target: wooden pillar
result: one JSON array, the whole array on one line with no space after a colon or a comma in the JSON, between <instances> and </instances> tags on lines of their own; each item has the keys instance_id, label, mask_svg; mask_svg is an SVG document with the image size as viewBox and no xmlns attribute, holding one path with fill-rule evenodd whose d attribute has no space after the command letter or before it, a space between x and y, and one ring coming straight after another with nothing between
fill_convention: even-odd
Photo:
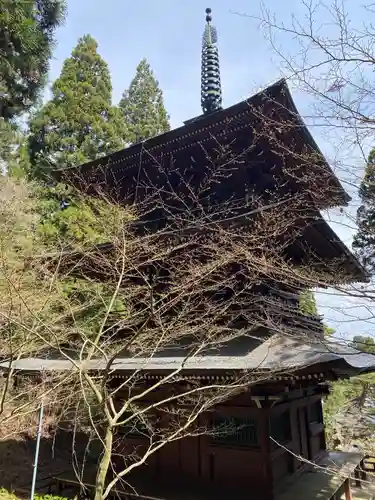
<instances>
[{"instance_id":1,"label":"wooden pillar","mask_svg":"<svg viewBox=\"0 0 375 500\"><path fill-rule=\"evenodd\" d=\"M270 424L270 408L266 406L266 407L259 408L260 420L260 440L261 452L264 470L264 487L262 492L263 494L262 499L267 500L273 500L273 476L271 456Z\"/></svg>"},{"instance_id":2,"label":"wooden pillar","mask_svg":"<svg viewBox=\"0 0 375 500\"><path fill-rule=\"evenodd\" d=\"M344 483L344 488L345 500L353 500L353 498L351 492L350 482L350 478L347 478Z\"/></svg>"},{"instance_id":3,"label":"wooden pillar","mask_svg":"<svg viewBox=\"0 0 375 500\"><path fill-rule=\"evenodd\" d=\"M361 488L362 485L361 480L361 472L360 468L362 467L362 461L361 461L360 465L356 467L354 471L355 485L357 488Z\"/></svg>"}]
</instances>

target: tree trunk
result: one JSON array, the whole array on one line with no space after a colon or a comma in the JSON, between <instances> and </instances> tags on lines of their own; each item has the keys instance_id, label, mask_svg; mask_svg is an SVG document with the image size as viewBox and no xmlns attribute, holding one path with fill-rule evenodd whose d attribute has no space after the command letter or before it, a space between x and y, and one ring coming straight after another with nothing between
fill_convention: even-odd
<instances>
[{"instance_id":1,"label":"tree trunk","mask_svg":"<svg viewBox=\"0 0 375 500\"><path fill-rule=\"evenodd\" d=\"M107 426L104 442L104 448L102 457L101 457L97 473L95 487L95 493L94 500L103 500L103 496L105 487L105 482L111 461L113 442L113 429L111 426Z\"/></svg>"}]
</instances>

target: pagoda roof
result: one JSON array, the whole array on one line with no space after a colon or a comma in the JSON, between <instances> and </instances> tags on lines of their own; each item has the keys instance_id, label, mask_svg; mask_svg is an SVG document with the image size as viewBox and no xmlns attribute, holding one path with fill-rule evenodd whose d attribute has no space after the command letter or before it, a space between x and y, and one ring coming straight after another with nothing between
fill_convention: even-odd
<instances>
[{"instance_id":1,"label":"pagoda roof","mask_svg":"<svg viewBox=\"0 0 375 500\"><path fill-rule=\"evenodd\" d=\"M369 282L369 277L367 271L327 222L323 219L317 210L316 221L308 225L306 235L308 244L312 244L312 242L324 242L327 254L331 260L325 264L324 268L327 273L325 277L325 281L319 284L320 288L340 283L363 282ZM90 249L72 250L68 250L47 254L42 254L39 258L42 260L50 260L51 263L58 262L59 266L77 267L78 269L85 266L86 261L88 268L92 269L91 256L97 252L105 254L110 252L115 249L113 243L109 242L99 244ZM347 273L342 271L347 268ZM332 278L328 275L332 272Z\"/></svg>"},{"instance_id":2,"label":"pagoda roof","mask_svg":"<svg viewBox=\"0 0 375 500\"><path fill-rule=\"evenodd\" d=\"M79 166L56 170L55 174L58 179L69 178L78 173L83 176L101 169L105 176L109 174L119 181L124 180L129 181L134 179L134 175L129 175L124 172L133 167L137 169L142 165L162 159L169 155L185 150L189 150L197 144L201 145L213 139L226 141L234 133L252 127L266 103L272 103L273 107L290 120L293 125L293 133L299 135L301 143L308 146L319 160L319 168L323 167L331 185L335 188L335 198L341 204L346 204L350 201L350 197L346 192L323 155L314 139L305 124L296 107L285 79L281 79L253 96L227 108L203 115L187 122L182 126L124 149ZM273 123L276 129L278 125L272 117ZM314 169L314 165L310 165L310 169Z\"/></svg>"},{"instance_id":3,"label":"pagoda roof","mask_svg":"<svg viewBox=\"0 0 375 500\"><path fill-rule=\"evenodd\" d=\"M285 79L281 79L260 92L230 107L206 114L189 121L183 126L80 166L62 169L54 172L58 179L75 184L86 184L90 191L96 185L101 185L110 190L111 186L120 187L121 193L120 199L131 203L136 201L142 190L142 178L143 173L157 192L165 181L163 176L159 180L158 165L165 164L168 171L167 158L173 158L180 162L183 170L186 166L185 157L194 164L194 168L199 169L201 155L217 148L218 141L228 145L236 142L241 133L250 143L255 121L260 119L264 113L271 121L269 126L277 129L283 119L293 124L288 134L292 136L292 141L299 149L307 146L312 155L306 166L310 173L316 172L317 182L333 187L334 196L323 200L320 193L324 193L325 189L317 186L310 190L309 196L317 196L318 204L303 235L305 247L314 249L317 261L335 260L338 267L345 269L346 278L340 278L338 282L367 281L368 277L363 267L322 217L319 210L346 204L351 200L324 157L298 112ZM293 251L304 252L297 244L293 246ZM150 192L146 187L143 192ZM318 195L310 192L315 190Z\"/></svg>"},{"instance_id":4,"label":"pagoda roof","mask_svg":"<svg viewBox=\"0 0 375 500\"><path fill-rule=\"evenodd\" d=\"M305 337L295 337L275 334L263 342L251 336L242 336L221 347L201 355L188 357L190 346L186 348L186 356L183 347L177 347L162 351L150 357L132 356L116 358L111 367L111 372L115 374L140 372L157 374L170 372L181 369L184 374L219 372L239 372L270 373L274 375L299 373L307 369L318 367L320 371L330 370L338 376L351 376L368 373L375 371L375 355L358 351L338 342L316 340ZM91 371L101 371L107 370L107 365L105 360L94 359L83 363L62 359L27 358L14 361L10 364L6 362L0 363L0 369L5 371L11 368L16 371L27 374L35 374L41 372L64 372L76 370L80 368Z\"/></svg>"}]
</instances>

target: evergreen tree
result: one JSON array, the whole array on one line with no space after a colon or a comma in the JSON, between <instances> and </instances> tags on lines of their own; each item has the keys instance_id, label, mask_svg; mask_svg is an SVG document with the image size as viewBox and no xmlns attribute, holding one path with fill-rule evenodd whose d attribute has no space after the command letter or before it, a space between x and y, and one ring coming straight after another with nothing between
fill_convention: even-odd
<instances>
[{"instance_id":1,"label":"evergreen tree","mask_svg":"<svg viewBox=\"0 0 375 500\"><path fill-rule=\"evenodd\" d=\"M372 274L375 270L375 148L370 153L367 163L364 177L360 186L359 193L361 200L361 204L357 212L357 222L358 230L353 242L353 248L355 249L357 256L368 272Z\"/></svg>"},{"instance_id":2,"label":"evergreen tree","mask_svg":"<svg viewBox=\"0 0 375 500\"><path fill-rule=\"evenodd\" d=\"M315 296L312 290L306 290L300 294L300 300L300 304L299 302L301 312L306 315L315 316L319 317L319 314ZM335 331L335 329L327 326L328 325L323 324L324 334L326 336L331 336Z\"/></svg>"},{"instance_id":3,"label":"evergreen tree","mask_svg":"<svg viewBox=\"0 0 375 500\"><path fill-rule=\"evenodd\" d=\"M20 115L31 107L36 101L44 85L49 66L49 61L52 52L54 39L54 32L63 19L65 8L64 0L0 0L0 117L7 121Z\"/></svg>"},{"instance_id":4,"label":"evergreen tree","mask_svg":"<svg viewBox=\"0 0 375 500\"><path fill-rule=\"evenodd\" d=\"M16 140L16 131L14 125L6 121L2 118L0 118L0 165L3 172L5 172L7 168L9 160L12 154L12 149L13 145Z\"/></svg>"},{"instance_id":5,"label":"evergreen tree","mask_svg":"<svg viewBox=\"0 0 375 500\"><path fill-rule=\"evenodd\" d=\"M339 447L346 447L355 444L359 445L365 452L373 449L373 444L372 437L375 429L374 420L375 411L374 408L375 386L375 378L374 374L365 374L345 380L337 381L332 384L330 394L326 401L325 408L326 434L329 444L332 448ZM350 346L360 351L375 354L375 340L370 336L359 336L354 336Z\"/></svg>"},{"instance_id":6,"label":"evergreen tree","mask_svg":"<svg viewBox=\"0 0 375 500\"><path fill-rule=\"evenodd\" d=\"M364 352L375 354L375 342L373 337L369 336L363 336L359 335L353 337L352 346L353 347L358 350Z\"/></svg>"},{"instance_id":7,"label":"evergreen tree","mask_svg":"<svg viewBox=\"0 0 375 500\"><path fill-rule=\"evenodd\" d=\"M8 156L6 164L6 169L7 175L13 179L14 181L18 179L22 179L28 176L30 171L30 162L28 148L28 141L27 136L17 132L13 145L12 152Z\"/></svg>"},{"instance_id":8,"label":"evergreen tree","mask_svg":"<svg viewBox=\"0 0 375 500\"><path fill-rule=\"evenodd\" d=\"M318 310L315 297L313 292L310 290L305 290L300 296L300 308L304 315L318 316Z\"/></svg>"},{"instance_id":9,"label":"evergreen tree","mask_svg":"<svg viewBox=\"0 0 375 500\"><path fill-rule=\"evenodd\" d=\"M70 58L65 60L60 76L54 83L52 89L52 98L36 115L31 122L29 144L30 149L31 175L39 177L47 177L53 169L75 166L108 154L124 147L125 127L119 110L111 105L112 89L110 75L107 64L97 52L97 43L89 34L80 39Z\"/></svg>"},{"instance_id":10,"label":"evergreen tree","mask_svg":"<svg viewBox=\"0 0 375 500\"><path fill-rule=\"evenodd\" d=\"M373 405L374 397L374 374L370 374L354 377L349 380L343 380L332 383L329 396L324 403L324 418L326 426L326 435L328 447L332 449L339 448L344 449L356 444L365 452L373 452L373 442L372 437L375 429L373 417L374 415Z\"/></svg>"},{"instance_id":11,"label":"evergreen tree","mask_svg":"<svg viewBox=\"0 0 375 500\"><path fill-rule=\"evenodd\" d=\"M170 129L169 118L164 106L163 99L163 94L147 60L143 58L137 67L136 74L131 83L129 88L124 93L119 105L124 117L126 125L129 127L129 132L133 143L142 141L163 133Z\"/></svg>"}]
</instances>

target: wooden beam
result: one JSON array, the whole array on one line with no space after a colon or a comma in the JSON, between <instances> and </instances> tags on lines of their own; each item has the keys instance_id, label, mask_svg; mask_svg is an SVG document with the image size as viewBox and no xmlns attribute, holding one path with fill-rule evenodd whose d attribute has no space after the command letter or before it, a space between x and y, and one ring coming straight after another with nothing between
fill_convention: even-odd
<instances>
[{"instance_id":1,"label":"wooden beam","mask_svg":"<svg viewBox=\"0 0 375 500\"><path fill-rule=\"evenodd\" d=\"M251 396L251 400L254 401L257 407L257 408L261 409L263 407L261 402L266 400L265 396Z\"/></svg>"}]
</instances>

